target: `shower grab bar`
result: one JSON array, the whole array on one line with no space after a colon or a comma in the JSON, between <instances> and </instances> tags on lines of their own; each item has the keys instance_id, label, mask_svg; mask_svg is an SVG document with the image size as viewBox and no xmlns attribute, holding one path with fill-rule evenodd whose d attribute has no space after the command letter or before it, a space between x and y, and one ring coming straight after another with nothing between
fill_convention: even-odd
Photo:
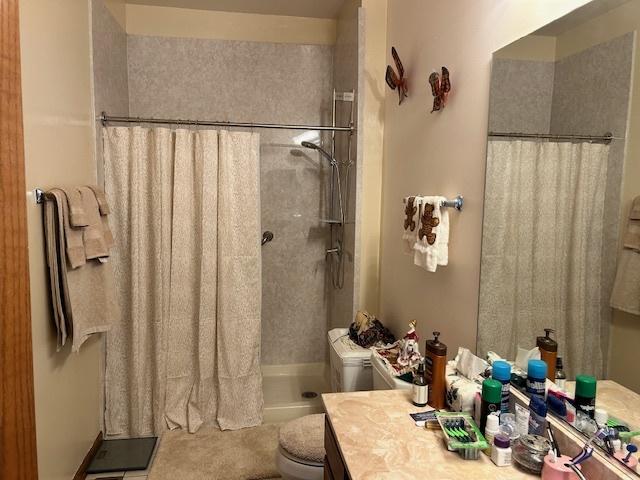
<instances>
[{"instance_id":1,"label":"shower grab bar","mask_svg":"<svg viewBox=\"0 0 640 480\"><path fill-rule=\"evenodd\" d=\"M463 196L459 194L453 199L446 199L441 202L441 207L454 208L459 211L461 211L463 207L464 203L464 198ZM406 203L406 198L403 198L403 203Z\"/></svg>"}]
</instances>

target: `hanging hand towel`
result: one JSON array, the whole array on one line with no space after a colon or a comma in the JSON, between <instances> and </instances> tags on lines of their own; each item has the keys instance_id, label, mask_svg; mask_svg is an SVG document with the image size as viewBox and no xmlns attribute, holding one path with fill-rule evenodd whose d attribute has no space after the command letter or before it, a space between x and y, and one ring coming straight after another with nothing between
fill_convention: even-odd
<instances>
[{"instance_id":1,"label":"hanging hand towel","mask_svg":"<svg viewBox=\"0 0 640 480\"><path fill-rule=\"evenodd\" d=\"M624 238L624 247L618 263L618 268L610 302L611 307L631 314L640 315L640 195L634 199L630 213Z\"/></svg>"},{"instance_id":2,"label":"hanging hand towel","mask_svg":"<svg viewBox=\"0 0 640 480\"><path fill-rule=\"evenodd\" d=\"M75 187L70 187L66 188L61 188L66 197L70 214L70 227L83 227L87 225L88 221L81 196L80 191Z\"/></svg>"},{"instance_id":3,"label":"hanging hand towel","mask_svg":"<svg viewBox=\"0 0 640 480\"><path fill-rule=\"evenodd\" d=\"M404 228L402 236L404 253L409 254L413 253L413 247L417 240L417 223L419 219L417 216L418 210L418 204L420 200L420 197L411 196L404 199L405 206L404 211L405 218L404 219Z\"/></svg>"},{"instance_id":4,"label":"hanging hand towel","mask_svg":"<svg viewBox=\"0 0 640 480\"><path fill-rule=\"evenodd\" d=\"M93 192L99 207L100 214L102 222L103 237L107 248L109 250L114 246L115 242L112 232L109 225L107 217L111 212L110 208L108 204L104 190L96 185L87 185Z\"/></svg>"},{"instance_id":5,"label":"hanging hand towel","mask_svg":"<svg viewBox=\"0 0 640 480\"><path fill-rule=\"evenodd\" d=\"M420 220L420 227L418 231L418 238L414 245L414 264L423 268L431 272L435 272L438 264L438 248L436 243L439 233L439 229L441 213L440 205L443 197L437 196L429 196L425 197L421 197Z\"/></svg>"},{"instance_id":6,"label":"hanging hand towel","mask_svg":"<svg viewBox=\"0 0 640 480\"><path fill-rule=\"evenodd\" d=\"M64 241L58 240L59 245L63 245L64 251L66 251L66 256L72 269L78 268L86 263L85 249L84 248L82 227L72 228L71 217L64 225L64 231L59 234L64 235ZM52 196L56 190L57 194L66 205L68 211L70 212L73 204L76 212L75 220L86 226L86 217L79 190L75 188L59 188L61 189L53 189L47 192L48 196ZM61 209L57 208L57 214L62 215ZM64 261L64 255L57 260Z\"/></svg>"},{"instance_id":7,"label":"hanging hand towel","mask_svg":"<svg viewBox=\"0 0 640 480\"><path fill-rule=\"evenodd\" d=\"M633 201L624 238L624 248L630 249L635 251L640 252L640 195L633 200Z\"/></svg>"},{"instance_id":8,"label":"hanging hand towel","mask_svg":"<svg viewBox=\"0 0 640 480\"><path fill-rule=\"evenodd\" d=\"M103 227L98 204L94 192L89 188L84 186L79 188L84 208L87 218L87 226L82 229L85 254L86 260L108 257L109 253L103 233Z\"/></svg>"},{"instance_id":9,"label":"hanging hand towel","mask_svg":"<svg viewBox=\"0 0 640 480\"><path fill-rule=\"evenodd\" d=\"M448 263L448 254L449 232L449 209L440 205L446 200L445 197L438 197L441 199L437 202L440 206L440 222L437 228L438 229L436 241L437 255L437 265L442 266L446 266Z\"/></svg>"}]
</instances>

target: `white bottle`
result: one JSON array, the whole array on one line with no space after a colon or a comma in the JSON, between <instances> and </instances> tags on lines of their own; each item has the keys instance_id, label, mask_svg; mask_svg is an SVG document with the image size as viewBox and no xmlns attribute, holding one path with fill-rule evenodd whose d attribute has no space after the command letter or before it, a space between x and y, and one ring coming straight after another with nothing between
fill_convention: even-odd
<instances>
[{"instance_id":1,"label":"white bottle","mask_svg":"<svg viewBox=\"0 0 640 480\"><path fill-rule=\"evenodd\" d=\"M499 413L495 412L488 415L485 428L484 436L486 440L490 447L484 452L490 455L490 449L493 444L494 438L499 432Z\"/></svg>"},{"instance_id":2,"label":"white bottle","mask_svg":"<svg viewBox=\"0 0 640 480\"><path fill-rule=\"evenodd\" d=\"M491 451L491 458L494 464L498 466L507 466L511 465L512 450L510 446L510 439L502 434L499 434L494 437L492 446Z\"/></svg>"}]
</instances>

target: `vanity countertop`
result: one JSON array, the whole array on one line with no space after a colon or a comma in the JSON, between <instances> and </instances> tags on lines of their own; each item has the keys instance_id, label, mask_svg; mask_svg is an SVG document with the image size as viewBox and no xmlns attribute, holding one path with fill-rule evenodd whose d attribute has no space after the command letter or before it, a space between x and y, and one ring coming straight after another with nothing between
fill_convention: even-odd
<instances>
[{"instance_id":1,"label":"vanity countertop","mask_svg":"<svg viewBox=\"0 0 640 480\"><path fill-rule=\"evenodd\" d=\"M502 480L540 478L523 472L513 467L496 467L487 455L481 454L479 460L464 460L455 452L447 451L441 431L416 427L409 414L426 410L412 405L409 390L374 391L323 394L322 397L329 422L333 428L340 451L352 480L379 479L410 479L421 478L454 479L464 478Z\"/></svg>"}]
</instances>

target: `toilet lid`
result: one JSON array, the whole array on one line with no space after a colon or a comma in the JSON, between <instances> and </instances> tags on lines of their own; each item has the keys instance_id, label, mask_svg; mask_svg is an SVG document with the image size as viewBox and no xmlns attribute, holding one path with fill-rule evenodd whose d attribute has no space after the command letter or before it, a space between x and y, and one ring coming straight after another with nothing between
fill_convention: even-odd
<instances>
[{"instance_id":1,"label":"toilet lid","mask_svg":"<svg viewBox=\"0 0 640 480\"><path fill-rule=\"evenodd\" d=\"M322 463L325 455L324 444L324 414L312 414L291 421L282 426L279 433L279 445L285 452L294 457L299 459L318 463Z\"/></svg>"}]
</instances>

